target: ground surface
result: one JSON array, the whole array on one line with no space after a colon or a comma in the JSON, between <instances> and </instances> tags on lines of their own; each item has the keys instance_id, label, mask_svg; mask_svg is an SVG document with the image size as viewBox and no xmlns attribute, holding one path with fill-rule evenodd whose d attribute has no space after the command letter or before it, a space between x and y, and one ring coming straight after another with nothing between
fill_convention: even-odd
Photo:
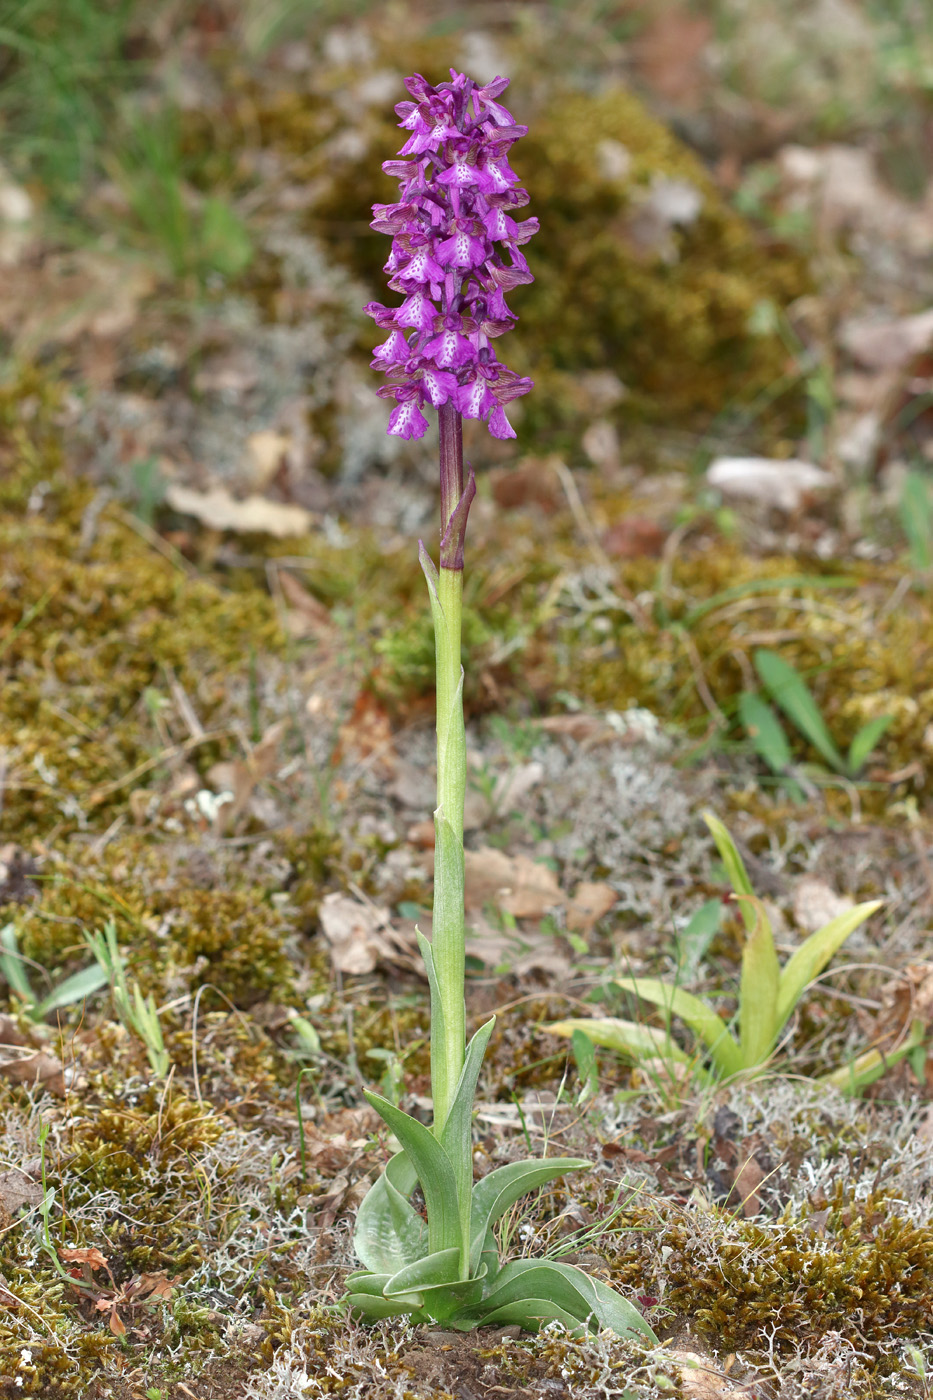
<instances>
[{"instance_id":1,"label":"ground surface","mask_svg":"<svg viewBox=\"0 0 933 1400\"><path fill-rule=\"evenodd\" d=\"M930 393L932 36L926 6L774 2L438 8L196 4L142 7L34 0L0 25L0 349L0 972L0 1394L95 1400L303 1400L307 1397L835 1397L926 1395L933 1331L933 957L933 516ZM430 929L433 795L432 642L415 542L437 534L434 447L388 440L361 305L382 292L383 239L367 230L368 205L392 192L378 166L399 144L392 109L410 70L441 77L452 63L483 79L509 72L514 113L531 129L514 158L542 225L507 361L537 380L507 444L467 431L480 489L469 525L466 594L468 1017L499 1018L480 1083L474 1170L559 1150L593 1161L505 1221L503 1248L575 1261L637 1301L663 1341L654 1353L614 1339L360 1326L339 1311L356 1209L387 1155L384 1133L361 1091L373 1084L427 1118L429 1014L413 928ZM801 1002L763 1073L717 1085L683 1022L671 1026L686 1069L597 1049L594 1071L548 1026L571 1017L661 1019L618 989L620 976L662 976L734 1013L745 934L702 812L728 823L785 957L851 901L883 901ZM58 1006L36 1003L95 960L86 939L108 925L165 1042L144 1036L109 988L65 987ZM761 735L762 651L778 654L805 681L835 747L771 703L771 747ZM879 1076L855 1098L819 1081L872 1048ZM889 723L847 768L852 738L881 717ZM718 458L764 457L725 483Z\"/></svg>"}]
</instances>

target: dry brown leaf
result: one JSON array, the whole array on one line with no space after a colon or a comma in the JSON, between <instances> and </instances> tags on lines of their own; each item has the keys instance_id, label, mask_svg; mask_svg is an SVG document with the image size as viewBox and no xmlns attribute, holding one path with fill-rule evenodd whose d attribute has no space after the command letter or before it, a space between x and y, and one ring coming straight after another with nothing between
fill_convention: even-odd
<instances>
[{"instance_id":1,"label":"dry brown leaf","mask_svg":"<svg viewBox=\"0 0 933 1400\"><path fill-rule=\"evenodd\" d=\"M933 309L913 315L886 319L853 318L842 326L839 339L844 349L863 367L876 372L900 369L909 364L912 359L933 344Z\"/></svg>"},{"instance_id":2,"label":"dry brown leaf","mask_svg":"<svg viewBox=\"0 0 933 1400\"><path fill-rule=\"evenodd\" d=\"M565 904L565 896L561 891L555 874L548 866L541 864L522 854L513 857L495 848L482 847L465 853L466 909L478 912L489 903L518 920L542 918L548 911Z\"/></svg>"},{"instance_id":3,"label":"dry brown leaf","mask_svg":"<svg viewBox=\"0 0 933 1400\"><path fill-rule=\"evenodd\" d=\"M59 1256L66 1262L79 1263L88 1266L91 1270L103 1268L107 1270L108 1264L107 1259L97 1247L63 1247L58 1250Z\"/></svg>"},{"instance_id":4,"label":"dry brown leaf","mask_svg":"<svg viewBox=\"0 0 933 1400\"><path fill-rule=\"evenodd\" d=\"M767 1175L754 1156L750 1155L742 1163L734 1173L733 1186L730 1198L736 1205L741 1204L742 1210L746 1218L751 1218L761 1211L761 1202L757 1191Z\"/></svg>"},{"instance_id":5,"label":"dry brown leaf","mask_svg":"<svg viewBox=\"0 0 933 1400\"><path fill-rule=\"evenodd\" d=\"M145 1302L170 1300L173 1292L173 1282L162 1270L155 1273L143 1273L134 1277L123 1289L120 1299L121 1303L135 1304Z\"/></svg>"},{"instance_id":6,"label":"dry brown leaf","mask_svg":"<svg viewBox=\"0 0 933 1400\"><path fill-rule=\"evenodd\" d=\"M344 1132L328 1134L312 1123L305 1123L305 1160L316 1170L332 1178L342 1172L358 1159L367 1146L367 1139L354 1136L350 1137Z\"/></svg>"},{"instance_id":7,"label":"dry brown leaf","mask_svg":"<svg viewBox=\"0 0 933 1400\"><path fill-rule=\"evenodd\" d=\"M363 903L349 896L335 892L325 897L320 908L319 919L335 968L344 973L358 975L372 972L380 961L409 965L414 962L414 946L391 926L387 910Z\"/></svg>"},{"instance_id":8,"label":"dry brown leaf","mask_svg":"<svg viewBox=\"0 0 933 1400\"><path fill-rule=\"evenodd\" d=\"M33 877L39 874L39 866L35 859L14 843L4 843L0 848L0 905L12 903L24 903L39 897L39 888Z\"/></svg>"},{"instance_id":9,"label":"dry brown leaf","mask_svg":"<svg viewBox=\"0 0 933 1400\"><path fill-rule=\"evenodd\" d=\"M0 1173L0 1205L12 1218L22 1207L32 1207L37 1205L43 1200L42 1184L22 1169L15 1169Z\"/></svg>"},{"instance_id":10,"label":"dry brown leaf","mask_svg":"<svg viewBox=\"0 0 933 1400\"><path fill-rule=\"evenodd\" d=\"M696 106L709 82L709 73L704 62L704 52L713 37L713 24L708 16L694 14L678 5L668 5L657 12L632 46L634 58L640 74L649 86L661 97L687 107Z\"/></svg>"},{"instance_id":11,"label":"dry brown leaf","mask_svg":"<svg viewBox=\"0 0 933 1400\"><path fill-rule=\"evenodd\" d=\"M688 1350L674 1349L669 1355L679 1365L679 1379L685 1400L720 1400L724 1397L741 1393L741 1389L734 1386L723 1373L713 1358Z\"/></svg>"},{"instance_id":12,"label":"dry brown leaf","mask_svg":"<svg viewBox=\"0 0 933 1400\"><path fill-rule=\"evenodd\" d=\"M594 882L584 881L578 885L567 908L567 925L572 931L582 934L588 934L599 920L612 909L618 898L617 892L605 882Z\"/></svg>"},{"instance_id":13,"label":"dry brown leaf","mask_svg":"<svg viewBox=\"0 0 933 1400\"><path fill-rule=\"evenodd\" d=\"M514 466L494 468L487 474L494 500L504 511L535 504L545 515L553 515L564 503L564 497L558 481L546 462L534 457L527 457Z\"/></svg>"},{"instance_id":14,"label":"dry brown leaf","mask_svg":"<svg viewBox=\"0 0 933 1400\"><path fill-rule=\"evenodd\" d=\"M724 457L715 459L706 472L708 482L725 496L752 501L760 505L792 513L800 509L812 493L832 488L835 480L831 474L809 463L796 460L773 460L759 457L733 458Z\"/></svg>"},{"instance_id":15,"label":"dry brown leaf","mask_svg":"<svg viewBox=\"0 0 933 1400\"><path fill-rule=\"evenodd\" d=\"M296 537L309 534L315 520L310 512L299 506L271 501L254 494L238 500L223 487L215 486L204 493L173 482L167 488L165 498L168 505L181 514L192 516L211 530L251 534L264 534L277 538Z\"/></svg>"},{"instance_id":16,"label":"dry brown leaf","mask_svg":"<svg viewBox=\"0 0 933 1400\"><path fill-rule=\"evenodd\" d=\"M381 777L388 779L394 775L398 762L388 713L371 691L363 690L357 696L350 717L340 726L334 763L346 760L360 764L365 764Z\"/></svg>"},{"instance_id":17,"label":"dry brown leaf","mask_svg":"<svg viewBox=\"0 0 933 1400\"><path fill-rule=\"evenodd\" d=\"M317 1220L321 1227L326 1229L333 1225L338 1215L342 1213L350 1187L348 1177L341 1173L332 1182L328 1191L324 1196L316 1198L314 1203L317 1209Z\"/></svg>"},{"instance_id":18,"label":"dry brown leaf","mask_svg":"<svg viewBox=\"0 0 933 1400\"><path fill-rule=\"evenodd\" d=\"M288 607L287 624L290 634L297 638L312 637L319 640L328 640L333 637L334 628L329 609L316 598L289 572L280 569L277 575L279 587Z\"/></svg>"},{"instance_id":19,"label":"dry brown leaf","mask_svg":"<svg viewBox=\"0 0 933 1400\"><path fill-rule=\"evenodd\" d=\"M15 1083L41 1087L59 1096L63 1096L65 1092L64 1077L61 1062L43 1051L32 1053L17 1057L14 1052L14 1047L3 1047L0 1051L0 1074Z\"/></svg>"},{"instance_id":20,"label":"dry brown leaf","mask_svg":"<svg viewBox=\"0 0 933 1400\"><path fill-rule=\"evenodd\" d=\"M668 533L654 521L640 516L626 516L609 527L601 536L601 545L608 556L623 559L632 559L644 557L661 557Z\"/></svg>"},{"instance_id":21,"label":"dry brown leaf","mask_svg":"<svg viewBox=\"0 0 933 1400\"><path fill-rule=\"evenodd\" d=\"M473 916L466 935L466 950L468 955L479 958L489 968L507 967L513 975L520 976L537 971L547 973L557 978L566 977L573 965L566 951L556 943L553 935L536 930L518 933L496 929L481 917Z\"/></svg>"},{"instance_id":22,"label":"dry brown leaf","mask_svg":"<svg viewBox=\"0 0 933 1400\"><path fill-rule=\"evenodd\" d=\"M125 1325L120 1318L117 1312L115 1303L113 1303L110 1310L109 1327L113 1334L119 1337L124 1336L127 1330Z\"/></svg>"},{"instance_id":23,"label":"dry brown leaf","mask_svg":"<svg viewBox=\"0 0 933 1400\"><path fill-rule=\"evenodd\" d=\"M291 438L268 428L252 433L246 440L246 453L250 484L261 491L270 483L285 463L291 444Z\"/></svg>"},{"instance_id":24,"label":"dry brown leaf","mask_svg":"<svg viewBox=\"0 0 933 1400\"><path fill-rule=\"evenodd\" d=\"M152 269L139 262L105 256L90 249L46 257L37 268L21 269L20 274L5 279L0 294L0 325L13 334L17 353L32 358L45 347L72 344L85 334L99 338L112 338L124 334L135 323L140 302L154 291L157 279Z\"/></svg>"},{"instance_id":25,"label":"dry brown leaf","mask_svg":"<svg viewBox=\"0 0 933 1400\"><path fill-rule=\"evenodd\" d=\"M215 793L232 792L234 801L225 803L218 808L214 824L218 831L229 831L246 808L257 785L272 774L277 764L279 747L287 725L280 720L269 727L251 751L247 758L217 763L207 773L207 779Z\"/></svg>"},{"instance_id":26,"label":"dry brown leaf","mask_svg":"<svg viewBox=\"0 0 933 1400\"><path fill-rule=\"evenodd\" d=\"M32 1043L21 1032L14 1018L6 1013L0 1013L0 1045L6 1045L18 1047L24 1047Z\"/></svg>"}]
</instances>

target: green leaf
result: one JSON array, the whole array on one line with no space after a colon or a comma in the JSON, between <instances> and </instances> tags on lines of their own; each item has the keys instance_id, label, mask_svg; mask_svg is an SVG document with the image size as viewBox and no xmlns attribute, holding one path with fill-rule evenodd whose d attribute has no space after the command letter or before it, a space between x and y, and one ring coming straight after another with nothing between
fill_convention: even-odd
<instances>
[{"instance_id":1,"label":"green leaf","mask_svg":"<svg viewBox=\"0 0 933 1400\"><path fill-rule=\"evenodd\" d=\"M872 1049L862 1054L846 1065L817 1081L820 1085L827 1085L837 1088L844 1094L855 1096L863 1089L881 1077L889 1067L894 1066L924 1043L926 1036L923 1021L914 1020L910 1035L903 1045L889 1052Z\"/></svg>"},{"instance_id":2,"label":"green leaf","mask_svg":"<svg viewBox=\"0 0 933 1400\"><path fill-rule=\"evenodd\" d=\"M389 1300L379 1293L371 1292L361 1289L351 1289L346 1296L346 1305L353 1312L361 1314L364 1318L374 1321L390 1317L411 1315L414 1321L430 1321L431 1319L419 1309L397 1300Z\"/></svg>"},{"instance_id":3,"label":"green leaf","mask_svg":"<svg viewBox=\"0 0 933 1400\"><path fill-rule=\"evenodd\" d=\"M735 894L739 896L754 896L754 891L743 862L729 831L721 821L710 812L703 812L703 819L711 833ZM755 924L755 914L751 906L744 901L740 901L740 912L747 929L751 931Z\"/></svg>"},{"instance_id":4,"label":"green leaf","mask_svg":"<svg viewBox=\"0 0 933 1400\"><path fill-rule=\"evenodd\" d=\"M488 1234L491 1226L522 1196L568 1172L590 1168L592 1164L587 1159L568 1157L509 1163L492 1171L473 1186L471 1205L471 1228L470 1273L476 1273L481 1253L485 1253L489 1247Z\"/></svg>"},{"instance_id":5,"label":"green leaf","mask_svg":"<svg viewBox=\"0 0 933 1400\"><path fill-rule=\"evenodd\" d=\"M780 974L778 985L777 1009L778 1033L786 1022L807 986L818 976L852 933L882 906L882 901L869 901L858 905L838 916L808 938L792 955Z\"/></svg>"},{"instance_id":6,"label":"green leaf","mask_svg":"<svg viewBox=\"0 0 933 1400\"><path fill-rule=\"evenodd\" d=\"M31 1014L39 1021L52 1011L82 1001L108 984L109 977L105 970L97 965L92 965L66 978L47 996L35 1007Z\"/></svg>"},{"instance_id":7,"label":"green leaf","mask_svg":"<svg viewBox=\"0 0 933 1400\"><path fill-rule=\"evenodd\" d=\"M576 1029L572 1032L571 1047L578 1073L582 1086L577 1098L577 1104L581 1105L598 1092L599 1084L598 1064L594 1043L583 1030Z\"/></svg>"},{"instance_id":8,"label":"green leaf","mask_svg":"<svg viewBox=\"0 0 933 1400\"><path fill-rule=\"evenodd\" d=\"M463 994L464 922L464 858L462 840L439 807L434 813L435 833L435 872L431 956L434 979L431 985L432 1003L432 1039L431 1074L436 1130L442 1128L452 1108L463 1064L465 1035Z\"/></svg>"},{"instance_id":9,"label":"green leaf","mask_svg":"<svg viewBox=\"0 0 933 1400\"><path fill-rule=\"evenodd\" d=\"M428 1220L428 1254L461 1245L461 1231L456 1179L453 1166L442 1146L427 1127L380 1096L365 1090L365 1097L381 1116L403 1147L418 1177L426 1201Z\"/></svg>"},{"instance_id":10,"label":"green leaf","mask_svg":"<svg viewBox=\"0 0 933 1400\"><path fill-rule=\"evenodd\" d=\"M357 1270L347 1276L345 1282L349 1291L368 1294L379 1297L383 1296L386 1284L393 1275L386 1273L378 1273L367 1270Z\"/></svg>"},{"instance_id":11,"label":"green leaf","mask_svg":"<svg viewBox=\"0 0 933 1400\"><path fill-rule=\"evenodd\" d=\"M555 1261L519 1260L505 1266L500 1273L495 1287L482 1301L483 1321L498 1320L498 1311L507 1306L541 1300L552 1307L557 1307L580 1323L594 1322L598 1327L609 1328L619 1336L657 1344L657 1337L634 1305L606 1285L573 1266Z\"/></svg>"},{"instance_id":12,"label":"green leaf","mask_svg":"<svg viewBox=\"0 0 933 1400\"><path fill-rule=\"evenodd\" d=\"M738 700L738 710L743 725L755 750L775 773L782 774L792 764L792 754L784 731L777 716L771 706L756 693L743 691Z\"/></svg>"},{"instance_id":13,"label":"green leaf","mask_svg":"<svg viewBox=\"0 0 933 1400\"><path fill-rule=\"evenodd\" d=\"M725 1076L736 1074L743 1067L739 1048L721 1017L701 999L685 991L653 978L615 979L614 985L660 1007L669 1015L678 1015L705 1044L719 1073Z\"/></svg>"},{"instance_id":14,"label":"green leaf","mask_svg":"<svg viewBox=\"0 0 933 1400\"><path fill-rule=\"evenodd\" d=\"M902 525L908 540L911 566L915 571L927 571L933 564L933 494L928 477L920 471L911 471L906 475L899 504L899 512Z\"/></svg>"},{"instance_id":15,"label":"green leaf","mask_svg":"<svg viewBox=\"0 0 933 1400\"><path fill-rule=\"evenodd\" d=\"M0 953L0 971L10 987L29 1007L35 1006L37 1000L25 970L25 964L19 952L18 943L14 923L9 923L0 929L0 946L4 951Z\"/></svg>"},{"instance_id":16,"label":"green leaf","mask_svg":"<svg viewBox=\"0 0 933 1400\"><path fill-rule=\"evenodd\" d=\"M722 914L722 901L716 897L705 902L695 911L678 937L678 969L682 978L691 979L696 975L697 970L720 926Z\"/></svg>"},{"instance_id":17,"label":"green leaf","mask_svg":"<svg viewBox=\"0 0 933 1400\"><path fill-rule=\"evenodd\" d=\"M383 1172L367 1193L358 1211L353 1240L355 1252L367 1269L374 1274L384 1273L387 1279L401 1268L423 1257L428 1249L427 1228L424 1221L411 1205L408 1198L417 1181L417 1175L405 1153L401 1152L392 1157Z\"/></svg>"},{"instance_id":18,"label":"green leaf","mask_svg":"<svg viewBox=\"0 0 933 1400\"><path fill-rule=\"evenodd\" d=\"M762 682L774 701L834 771L846 774L846 763L834 742L810 690L795 668L778 654L764 649L760 649L754 653L754 665Z\"/></svg>"},{"instance_id":19,"label":"green leaf","mask_svg":"<svg viewBox=\"0 0 933 1400\"><path fill-rule=\"evenodd\" d=\"M583 1030L594 1043L627 1055L636 1061L644 1059L660 1059L688 1066L690 1059L671 1038L669 1032L619 1018L569 1018L563 1021L549 1024L546 1028L550 1033L570 1037L576 1029Z\"/></svg>"},{"instance_id":20,"label":"green leaf","mask_svg":"<svg viewBox=\"0 0 933 1400\"><path fill-rule=\"evenodd\" d=\"M477 1320L469 1320L465 1325L466 1330L481 1325L517 1325L527 1332L536 1333L541 1326L553 1321L558 1322L571 1334L587 1330L585 1324L577 1317L550 1300L533 1297L524 1297L481 1314ZM456 1326L458 1321L456 1316L449 1321Z\"/></svg>"},{"instance_id":21,"label":"green leaf","mask_svg":"<svg viewBox=\"0 0 933 1400\"><path fill-rule=\"evenodd\" d=\"M747 931L743 949L740 989L739 1018L741 1057L742 1067L748 1069L764 1064L773 1049L782 1023L778 1017L779 965L770 923L761 900L746 898L744 902L753 909L755 916L754 926Z\"/></svg>"},{"instance_id":22,"label":"green leaf","mask_svg":"<svg viewBox=\"0 0 933 1400\"><path fill-rule=\"evenodd\" d=\"M465 1282L459 1278L459 1248L455 1247L428 1255L398 1271L386 1284L384 1290L387 1295L406 1294Z\"/></svg>"},{"instance_id":23,"label":"green leaf","mask_svg":"<svg viewBox=\"0 0 933 1400\"><path fill-rule=\"evenodd\" d=\"M480 1302L487 1270L486 1264L482 1262L474 1277L464 1280L459 1277L460 1251L455 1248L433 1254L402 1270L384 1285L384 1294L388 1301L406 1302L409 1306L422 1308L435 1320L444 1321L457 1311Z\"/></svg>"},{"instance_id":24,"label":"green leaf","mask_svg":"<svg viewBox=\"0 0 933 1400\"><path fill-rule=\"evenodd\" d=\"M472 1116L477 1081L483 1059L495 1022L494 1016L476 1031L467 1049L461 1074L450 1110L440 1134L440 1141L454 1169L458 1199L461 1211L461 1240L468 1236L470 1228L470 1203L473 1180L472 1147Z\"/></svg>"},{"instance_id":25,"label":"green leaf","mask_svg":"<svg viewBox=\"0 0 933 1400\"><path fill-rule=\"evenodd\" d=\"M883 715L871 719L857 731L850 745L847 758L847 765L850 775L855 776L863 766L894 719L894 715Z\"/></svg>"}]
</instances>

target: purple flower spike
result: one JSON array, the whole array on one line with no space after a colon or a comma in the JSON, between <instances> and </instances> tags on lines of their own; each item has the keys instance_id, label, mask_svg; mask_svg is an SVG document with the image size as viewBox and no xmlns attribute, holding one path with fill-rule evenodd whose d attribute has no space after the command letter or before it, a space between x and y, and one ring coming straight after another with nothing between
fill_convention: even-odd
<instances>
[{"instance_id":1,"label":"purple flower spike","mask_svg":"<svg viewBox=\"0 0 933 1400\"><path fill-rule=\"evenodd\" d=\"M378 393L397 402L386 431L409 439L422 437L429 426L420 408L451 406L461 415L485 420L494 438L515 437L503 406L532 388L532 382L500 364L489 340L510 329L518 317L507 307L504 294L533 279L520 248L538 229L537 218L516 223L510 212L529 203L508 160L510 145L527 132L498 100L509 81L499 76L483 87L451 69L451 81L432 86L418 73L404 80L411 98L395 107L407 137L398 158L385 162L382 168L401 183L398 203L373 205L373 229L393 235L392 250L386 266L392 289L404 296L401 305L393 310L373 301L364 309L389 336L374 352L372 367L386 371L390 381Z\"/></svg>"}]
</instances>

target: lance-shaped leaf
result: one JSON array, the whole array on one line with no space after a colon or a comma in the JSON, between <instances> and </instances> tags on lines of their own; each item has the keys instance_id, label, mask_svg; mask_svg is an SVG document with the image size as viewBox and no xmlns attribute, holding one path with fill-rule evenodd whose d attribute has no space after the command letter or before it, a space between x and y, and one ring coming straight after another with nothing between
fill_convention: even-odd
<instances>
[{"instance_id":1,"label":"lance-shaped leaf","mask_svg":"<svg viewBox=\"0 0 933 1400\"><path fill-rule=\"evenodd\" d=\"M703 819L712 835L733 890L737 896L754 896L754 890L740 855L728 830L723 823L710 812L703 812ZM747 928L750 932L755 926L755 915L752 907L740 903L740 911Z\"/></svg>"},{"instance_id":2,"label":"lance-shaped leaf","mask_svg":"<svg viewBox=\"0 0 933 1400\"><path fill-rule=\"evenodd\" d=\"M464 1271L468 1266L467 1252L471 1235L471 1193L473 1185L472 1148L472 1115L477 1081L483 1059L495 1022L494 1016L475 1033L467 1049L463 1067L451 1107L440 1134L440 1140L454 1169L460 1213L461 1233L461 1246L464 1252L462 1267Z\"/></svg>"},{"instance_id":3,"label":"lance-shaped leaf","mask_svg":"<svg viewBox=\"0 0 933 1400\"><path fill-rule=\"evenodd\" d=\"M868 1050L837 1070L821 1078L817 1083L835 1087L845 1095L855 1096L885 1073L887 1069L894 1066L924 1044L926 1037L926 1029L922 1020L913 1020L909 1037L903 1044L890 1051L875 1049Z\"/></svg>"},{"instance_id":4,"label":"lance-shaped leaf","mask_svg":"<svg viewBox=\"0 0 933 1400\"><path fill-rule=\"evenodd\" d=\"M619 1018L571 1018L546 1026L552 1034L571 1037L574 1030L581 1029L594 1043L627 1055L636 1061L648 1059L657 1060L679 1065L688 1065L693 1062L672 1039L668 1031Z\"/></svg>"},{"instance_id":5,"label":"lance-shaped leaf","mask_svg":"<svg viewBox=\"0 0 933 1400\"><path fill-rule=\"evenodd\" d=\"M760 648L754 655L754 665L762 682L775 702L832 769L846 774L847 765L832 738L809 687L793 666L777 653Z\"/></svg>"},{"instance_id":6,"label":"lance-shaped leaf","mask_svg":"<svg viewBox=\"0 0 933 1400\"><path fill-rule=\"evenodd\" d=\"M427 1225L411 1205L408 1198L417 1181L417 1175L405 1153L401 1152L392 1157L383 1172L367 1193L358 1211L353 1241L356 1254L369 1271L376 1275L383 1272L389 1277L405 1266L424 1256L428 1249Z\"/></svg>"},{"instance_id":7,"label":"lance-shaped leaf","mask_svg":"<svg viewBox=\"0 0 933 1400\"><path fill-rule=\"evenodd\" d=\"M615 980L614 985L660 1007L666 1012L678 1016L705 1044L719 1073L726 1076L738 1073L743 1067L740 1049L724 1021L710 1006L694 995L653 978L627 978Z\"/></svg>"},{"instance_id":8,"label":"lance-shaped leaf","mask_svg":"<svg viewBox=\"0 0 933 1400\"><path fill-rule=\"evenodd\" d=\"M497 1279L495 1287L482 1301L483 1322L498 1322L503 1309L540 1300L549 1306L558 1308L581 1324L594 1323L598 1327L610 1328L617 1335L657 1344L656 1336L637 1308L608 1286L571 1265L554 1261L520 1260L504 1266Z\"/></svg>"},{"instance_id":9,"label":"lance-shaped leaf","mask_svg":"<svg viewBox=\"0 0 933 1400\"><path fill-rule=\"evenodd\" d=\"M52 1011L83 1000L107 985L109 979L107 973L97 965L92 965L73 974L64 980L47 996L36 1005L30 1014L37 1020L41 1020Z\"/></svg>"},{"instance_id":10,"label":"lance-shaped leaf","mask_svg":"<svg viewBox=\"0 0 933 1400\"><path fill-rule=\"evenodd\" d=\"M893 721L894 715L875 716L858 730L851 742L847 757L847 766L851 777L857 775Z\"/></svg>"},{"instance_id":11,"label":"lance-shaped leaf","mask_svg":"<svg viewBox=\"0 0 933 1400\"><path fill-rule=\"evenodd\" d=\"M494 1170L475 1184L472 1191L470 1235L471 1239L470 1262L471 1273L475 1272L482 1252L486 1250L489 1229L520 1197L570 1171L589 1169L592 1165L587 1159L567 1157L528 1162L513 1162Z\"/></svg>"},{"instance_id":12,"label":"lance-shaped leaf","mask_svg":"<svg viewBox=\"0 0 933 1400\"><path fill-rule=\"evenodd\" d=\"M410 1306L421 1307L438 1321L467 1306L481 1301L487 1269L485 1263L481 1264L476 1276L465 1280L460 1278L460 1249L454 1248L432 1254L400 1271L384 1285L384 1293L387 1299L406 1303Z\"/></svg>"},{"instance_id":13,"label":"lance-shaped leaf","mask_svg":"<svg viewBox=\"0 0 933 1400\"><path fill-rule=\"evenodd\" d=\"M773 1049L781 1027L777 1012L779 977L779 966L770 923L761 900L753 896L741 896L740 903L753 907L755 917L753 925L747 932L743 948L740 988L739 1018L742 1067L749 1069L764 1063Z\"/></svg>"},{"instance_id":14,"label":"lance-shaped leaf","mask_svg":"<svg viewBox=\"0 0 933 1400\"><path fill-rule=\"evenodd\" d=\"M778 984L777 1007L778 1029L786 1022L805 989L822 971L851 934L881 906L882 901L868 901L840 914L809 937L794 953L781 971Z\"/></svg>"},{"instance_id":15,"label":"lance-shaped leaf","mask_svg":"<svg viewBox=\"0 0 933 1400\"><path fill-rule=\"evenodd\" d=\"M745 691L738 698L738 710L742 723L756 751L776 774L783 773L792 763L792 754L784 731L778 718L771 707L758 693Z\"/></svg>"},{"instance_id":16,"label":"lance-shaped leaf","mask_svg":"<svg viewBox=\"0 0 933 1400\"><path fill-rule=\"evenodd\" d=\"M465 1014L463 1002L464 924L464 860L462 842L442 811L435 811L435 880L433 904L433 941L431 945L431 965L434 976L431 988L433 1018L435 1001L440 1013L440 1025L432 1028L432 1089L436 1130L442 1128L452 1107L463 1066L465 1031Z\"/></svg>"},{"instance_id":17,"label":"lance-shaped leaf","mask_svg":"<svg viewBox=\"0 0 933 1400\"><path fill-rule=\"evenodd\" d=\"M558 1322L571 1334L588 1331L586 1324L575 1315L565 1310L550 1300L528 1296L483 1313L479 1321L468 1321L461 1325L463 1331L478 1325L518 1326L526 1331L534 1333L549 1322ZM457 1316L449 1320L455 1326L459 1324Z\"/></svg>"},{"instance_id":18,"label":"lance-shaped leaf","mask_svg":"<svg viewBox=\"0 0 933 1400\"><path fill-rule=\"evenodd\" d=\"M403 1147L422 1187L428 1214L428 1254L461 1245L460 1222L454 1170L444 1149L427 1127L379 1095L366 1090L365 1097L381 1116Z\"/></svg>"},{"instance_id":19,"label":"lance-shaped leaf","mask_svg":"<svg viewBox=\"0 0 933 1400\"><path fill-rule=\"evenodd\" d=\"M347 1282L347 1294L346 1303L351 1310L359 1313L369 1320L375 1320L395 1316L411 1315L413 1320L422 1321L430 1320L421 1310L397 1299L389 1299L385 1297L383 1289L390 1276L385 1274L359 1273L348 1276Z\"/></svg>"}]
</instances>

